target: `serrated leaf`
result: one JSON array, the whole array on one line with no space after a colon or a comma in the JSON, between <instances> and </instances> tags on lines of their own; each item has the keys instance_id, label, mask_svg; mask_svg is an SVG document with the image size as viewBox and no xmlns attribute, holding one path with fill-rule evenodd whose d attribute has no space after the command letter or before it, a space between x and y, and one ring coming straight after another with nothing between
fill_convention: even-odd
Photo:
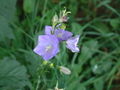
<instances>
[{"instance_id":1,"label":"serrated leaf","mask_svg":"<svg viewBox=\"0 0 120 90\"><path fill-rule=\"evenodd\" d=\"M25 67L15 60L11 60L10 58L4 58L4 59L0 61L0 86L1 90L9 90L13 89L11 90L21 89L25 87L25 86L29 86L27 87L32 88L30 81L29 82L27 72Z\"/></svg>"},{"instance_id":2,"label":"serrated leaf","mask_svg":"<svg viewBox=\"0 0 120 90\"><path fill-rule=\"evenodd\" d=\"M7 20L0 16L0 41L6 41L6 39L14 39L14 35L12 30L10 26L9 25Z\"/></svg>"},{"instance_id":3,"label":"serrated leaf","mask_svg":"<svg viewBox=\"0 0 120 90\"><path fill-rule=\"evenodd\" d=\"M16 7L15 9L16 3L17 0L0 0L0 16L2 16L8 21L12 21L14 19L15 15Z\"/></svg>"},{"instance_id":4,"label":"serrated leaf","mask_svg":"<svg viewBox=\"0 0 120 90\"><path fill-rule=\"evenodd\" d=\"M35 75L40 64L40 60L39 57L38 57L31 51L27 52L26 51L25 56L26 60L28 64L27 63L27 67L28 69L30 74L33 76Z\"/></svg>"},{"instance_id":5,"label":"serrated leaf","mask_svg":"<svg viewBox=\"0 0 120 90\"><path fill-rule=\"evenodd\" d=\"M16 9L15 7L16 5L16 1L18 0L0 0L0 41L5 41L5 43L7 39L13 39L14 37L14 35L12 29L9 25L9 23L13 21L15 17L15 13Z\"/></svg>"}]
</instances>

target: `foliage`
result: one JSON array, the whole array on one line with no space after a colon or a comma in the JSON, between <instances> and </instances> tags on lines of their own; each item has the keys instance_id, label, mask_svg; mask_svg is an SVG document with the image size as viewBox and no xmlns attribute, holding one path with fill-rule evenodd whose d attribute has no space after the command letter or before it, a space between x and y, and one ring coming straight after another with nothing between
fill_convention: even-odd
<instances>
[{"instance_id":1,"label":"foliage","mask_svg":"<svg viewBox=\"0 0 120 90\"><path fill-rule=\"evenodd\" d=\"M120 6L120 0L0 0L0 90L35 90L38 81L38 77L40 79L39 84L39 90L45 90L54 89L58 80L58 88L65 88L65 90L112 90L115 88L120 87L118 83L113 83L120 80L119 76L120 74L119 70L120 64ZM41 57L37 55L33 52L33 49L37 43L37 39L38 35L43 34L45 25L51 25L51 20L55 13L57 13L62 10L65 5L71 13L69 19L68 26L65 28L75 34L80 34L81 37L79 42L80 52L74 54L70 52L70 51L66 49L64 43L61 47L61 52L57 56L49 61L56 65L69 67L71 71L71 75L68 76L61 73L59 71L57 68L51 68L49 64L43 66L43 61ZM120 88L116 89L119 90Z\"/></svg>"}]
</instances>

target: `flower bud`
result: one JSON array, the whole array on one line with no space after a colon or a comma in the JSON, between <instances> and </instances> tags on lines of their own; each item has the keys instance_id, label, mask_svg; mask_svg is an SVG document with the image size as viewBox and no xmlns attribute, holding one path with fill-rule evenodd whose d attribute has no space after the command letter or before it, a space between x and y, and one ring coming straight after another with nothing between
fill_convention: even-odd
<instances>
[{"instance_id":1,"label":"flower bud","mask_svg":"<svg viewBox=\"0 0 120 90\"><path fill-rule=\"evenodd\" d=\"M54 64L52 62L50 65L51 68L54 68Z\"/></svg>"},{"instance_id":2,"label":"flower bud","mask_svg":"<svg viewBox=\"0 0 120 90\"><path fill-rule=\"evenodd\" d=\"M43 65L47 65L48 61L43 61Z\"/></svg>"},{"instance_id":3,"label":"flower bud","mask_svg":"<svg viewBox=\"0 0 120 90\"><path fill-rule=\"evenodd\" d=\"M70 75L71 73L70 69L67 68L63 66L60 66L60 72L61 72L67 75Z\"/></svg>"},{"instance_id":4,"label":"flower bud","mask_svg":"<svg viewBox=\"0 0 120 90\"><path fill-rule=\"evenodd\" d=\"M60 12L60 15L59 22L67 22L69 18L68 15L68 14L72 12L66 11L66 8Z\"/></svg>"},{"instance_id":5,"label":"flower bud","mask_svg":"<svg viewBox=\"0 0 120 90\"><path fill-rule=\"evenodd\" d=\"M52 22L54 26L58 23L58 16L55 14L53 17Z\"/></svg>"}]
</instances>

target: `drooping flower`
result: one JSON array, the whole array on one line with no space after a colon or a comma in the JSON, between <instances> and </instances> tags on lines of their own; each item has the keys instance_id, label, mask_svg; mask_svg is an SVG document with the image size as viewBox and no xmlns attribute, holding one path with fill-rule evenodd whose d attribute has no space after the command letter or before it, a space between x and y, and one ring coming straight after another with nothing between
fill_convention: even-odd
<instances>
[{"instance_id":1,"label":"drooping flower","mask_svg":"<svg viewBox=\"0 0 120 90\"><path fill-rule=\"evenodd\" d=\"M54 34L59 40L60 41L66 40L70 38L70 36L71 38L73 34L71 32L61 29L56 29L54 32ZM51 26L46 26L45 29L45 34L47 35L51 35L51 32L53 32L53 30Z\"/></svg>"},{"instance_id":2,"label":"drooping flower","mask_svg":"<svg viewBox=\"0 0 120 90\"><path fill-rule=\"evenodd\" d=\"M59 42L55 35L40 35L38 38L38 45L35 47L34 52L39 55L43 57L44 60L48 60L54 57L59 51Z\"/></svg>"},{"instance_id":3,"label":"drooping flower","mask_svg":"<svg viewBox=\"0 0 120 90\"><path fill-rule=\"evenodd\" d=\"M77 35L74 37L69 38L66 42L67 44L67 46L65 46L73 52L79 52L79 48L77 46L79 39L80 36L78 35Z\"/></svg>"}]
</instances>

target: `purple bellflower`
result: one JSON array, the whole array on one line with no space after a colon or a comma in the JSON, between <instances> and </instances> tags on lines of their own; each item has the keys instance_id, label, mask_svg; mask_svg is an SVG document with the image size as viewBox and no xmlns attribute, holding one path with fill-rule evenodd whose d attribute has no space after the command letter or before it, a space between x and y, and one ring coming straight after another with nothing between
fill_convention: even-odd
<instances>
[{"instance_id":1,"label":"purple bellflower","mask_svg":"<svg viewBox=\"0 0 120 90\"><path fill-rule=\"evenodd\" d=\"M70 38L70 36L71 38L73 34L71 32L60 29L59 29L55 31L55 37L56 35L60 42L61 41L66 40Z\"/></svg>"},{"instance_id":2,"label":"purple bellflower","mask_svg":"<svg viewBox=\"0 0 120 90\"><path fill-rule=\"evenodd\" d=\"M39 55L43 57L44 60L48 60L54 57L59 51L59 42L55 35L40 35L38 38L38 45L34 48L34 52Z\"/></svg>"},{"instance_id":3,"label":"purple bellflower","mask_svg":"<svg viewBox=\"0 0 120 90\"><path fill-rule=\"evenodd\" d=\"M53 31L53 30L52 26L45 26L45 34L47 35L51 35Z\"/></svg>"},{"instance_id":4,"label":"purple bellflower","mask_svg":"<svg viewBox=\"0 0 120 90\"><path fill-rule=\"evenodd\" d=\"M61 29L56 29L54 32L54 34L58 39L60 41L66 40L70 38L70 36L71 38L73 34L71 32ZM46 26L45 29L45 34L47 35L51 35L51 32L53 32L53 30L51 26Z\"/></svg>"},{"instance_id":5,"label":"purple bellflower","mask_svg":"<svg viewBox=\"0 0 120 90\"><path fill-rule=\"evenodd\" d=\"M66 41L66 47L72 51L73 52L79 52L79 49L77 45L79 40L79 37L81 36L78 35L74 37L72 37L73 35L72 33L66 30L65 31L66 25L65 26L64 22L67 22L69 18L68 17L67 15L71 12L67 12L66 9L66 7L64 11L63 9L57 17L57 15L56 13L52 20L52 26L50 26L46 25L45 28L45 35L40 35L38 38L38 43L36 47L35 47L33 51L37 54L41 56L43 56L41 57L45 60L49 60L53 58L55 56L56 56L59 51L59 43L63 42L61 41Z\"/></svg>"},{"instance_id":6,"label":"purple bellflower","mask_svg":"<svg viewBox=\"0 0 120 90\"><path fill-rule=\"evenodd\" d=\"M79 39L80 36L78 35L77 35L74 37L69 38L66 42L67 44L67 46L65 46L73 52L79 52L79 48L77 46Z\"/></svg>"}]
</instances>

